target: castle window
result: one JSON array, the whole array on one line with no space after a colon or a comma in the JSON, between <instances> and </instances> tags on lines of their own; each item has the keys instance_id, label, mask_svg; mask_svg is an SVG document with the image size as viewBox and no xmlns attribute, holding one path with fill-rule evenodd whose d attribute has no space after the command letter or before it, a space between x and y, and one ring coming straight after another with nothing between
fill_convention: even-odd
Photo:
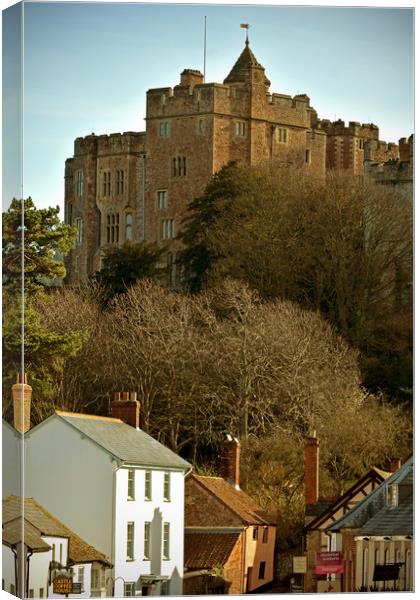
<instances>
[{"instance_id":1,"label":"castle window","mask_svg":"<svg viewBox=\"0 0 420 600\"><path fill-rule=\"evenodd\" d=\"M174 177L179 176L186 176L187 172L186 161L186 157L176 157L178 158L173 158L173 164L172 162L173 167L172 172Z\"/></svg>"},{"instance_id":2,"label":"castle window","mask_svg":"<svg viewBox=\"0 0 420 600\"><path fill-rule=\"evenodd\" d=\"M116 194L119 195L124 193L124 171L122 170L117 170L116 175L117 175L116 186Z\"/></svg>"},{"instance_id":3,"label":"castle window","mask_svg":"<svg viewBox=\"0 0 420 600\"><path fill-rule=\"evenodd\" d=\"M79 217L75 219L76 233L76 241L77 245L81 245L83 238L83 223L82 218Z\"/></svg>"},{"instance_id":4,"label":"castle window","mask_svg":"<svg viewBox=\"0 0 420 600\"><path fill-rule=\"evenodd\" d=\"M200 118L198 124L198 132L199 134L203 134L205 131L205 120L204 118Z\"/></svg>"},{"instance_id":5,"label":"castle window","mask_svg":"<svg viewBox=\"0 0 420 600\"><path fill-rule=\"evenodd\" d=\"M363 149L363 140L361 139L359 139L359 149Z\"/></svg>"},{"instance_id":6,"label":"castle window","mask_svg":"<svg viewBox=\"0 0 420 600\"><path fill-rule=\"evenodd\" d=\"M102 189L103 193L103 196L109 196L111 193L111 172L109 171L104 171L102 175L103 175L103 185Z\"/></svg>"},{"instance_id":7,"label":"castle window","mask_svg":"<svg viewBox=\"0 0 420 600\"><path fill-rule=\"evenodd\" d=\"M261 561L259 564L259 571L258 578L260 579L264 579L265 575L265 571L266 563L265 561Z\"/></svg>"},{"instance_id":8,"label":"castle window","mask_svg":"<svg viewBox=\"0 0 420 600\"><path fill-rule=\"evenodd\" d=\"M77 170L76 173L76 196L78 197L82 197L83 195L83 171L81 170Z\"/></svg>"},{"instance_id":9,"label":"castle window","mask_svg":"<svg viewBox=\"0 0 420 600\"><path fill-rule=\"evenodd\" d=\"M170 128L169 127L169 123L167 122L161 122L159 126L159 133L160 137L168 137Z\"/></svg>"},{"instance_id":10,"label":"castle window","mask_svg":"<svg viewBox=\"0 0 420 600\"><path fill-rule=\"evenodd\" d=\"M167 209L168 207L168 194L167 190L159 190L157 193L157 200L158 208L161 209Z\"/></svg>"},{"instance_id":11,"label":"castle window","mask_svg":"<svg viewBox=\"0 0 420 600\"><path fill-rule=\"evenodd\" d=\"M133 237L132 233L133 225L133 214L130 212L126 214L125 219L125 239L128 241L132 241Z\"/></svg>"},{"instance_id":12,"label":"castle window","mask_svg":"<svg viewBox=\"0 0 420 600\"><path fill-rule=\"evenodd\" d=\"M70 224L71 224L73 219L72 218L72 209L73 207L71 202L69 202L67 206L67 223Z\"/></svg>"},{"instance_id":13,"label":"castle window","mask_svg":"<svg viewBox=\"0 0 420 600\"><path fill-rule=\"evenodd\" d=\"M161 221L161 239L166 240L175 238L175 219L165 219Z\"/></svg>"},{"instance_id":14,"label":"castle window","mask_svg":"<svg viewBox=\"0 0 420 600\"><path fill-rule=\"evenodd\" d=\"M306 149L305 152L305 163L310 164L311 160L311 151L308 149Z\"/></svg>"},{"instance_id":15,"label":"castle window","mask_svg":"<svg viewBox=\"0 0 420 600\"><path fill-rule=\"evenodd\" d=\"M242 121L237 121L235 124L235 130L236 136L245 137L246 133L246 123Z\"/></svg>"},{"instance_id":16,"label":"castle window","mask_svg":"<svg viewBox=\"0 0 420 600\"><path fill-rule=\"evenodd\" d=\"M277 143L282 143L286 144L287 142L288 135L287 134L287 129L278 127L276 129L276 134L275 138Z\"/></svg>"},{"instance_id":17,"label":"castle window","mask_svg":"<svg viewBox=\"0 0 420 600\"><path fill-rule=\"evenodd\" d=\"M107 243L119 243L119 213L115 214L107 214Z\"/></svg>"}]
</instances>

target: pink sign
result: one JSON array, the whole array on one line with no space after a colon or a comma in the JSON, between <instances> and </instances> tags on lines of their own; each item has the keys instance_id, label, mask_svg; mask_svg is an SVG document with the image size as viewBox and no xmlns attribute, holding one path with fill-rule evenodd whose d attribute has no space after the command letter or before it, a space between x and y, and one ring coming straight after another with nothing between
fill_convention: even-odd
<instances>
[{"instance_id":1,"label":"pink sign","mask_svg":"<svg viewBox=\"0 0 420 600\"><path fill-rule=\"evenodd\" d=\"M317 562L315 572L320 575L325 574L339 574L344 572L344 567L342 559L342 552L335 551L333 552L317 552Z\"/></svg>"}]
</instances>

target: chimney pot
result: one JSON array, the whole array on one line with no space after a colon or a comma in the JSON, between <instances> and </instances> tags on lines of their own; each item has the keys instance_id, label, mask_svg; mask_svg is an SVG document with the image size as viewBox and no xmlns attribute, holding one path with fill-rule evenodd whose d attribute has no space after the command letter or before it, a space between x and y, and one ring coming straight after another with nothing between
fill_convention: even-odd
<instances>
[{"instance_id":1,"label":"chimney pot","mask_svg":"<svg viewBox=\"0 0 420 600\"><path fill-rule=\"evenodd\" d=\"M30 428L30 415L31 407L32 387L27 384L27 378L25 373L23 376L24 383L22 383L22 376L18 372L17 381L12 387L13 406L14 422L14 426L17 431L21 433L26 433Z\"/></svg>"},{"instance_id":2,"label":"chimney pot","mask_svg":"<svg viewBox=\"0 0 420 600\"><path fill-rule=\"evenodd\" d=\"M121 395L121 393L119 392L115 392L114 395L114 401L120 401Z\"/></svg>"},{"instance_id":3,"label":"chimney pot","mask_svg":"<svg viewBox=\"0 0 420 600\"><path fill-rule=\"evenodd\" d=\"M130 400L135 401L137 400L137 392L130 392Z\"/></svg>"},{"instance_id":4,"label":"chimney pot","mask_svg":"<svg viewBox=\"0 0 420 600\"><path fill-rule=\"evenodd\" d=\"M129 400L129 392L125 391L126 392L123 392L122 396L122 400L124 401Z\"/></svg>"}]
</instances>

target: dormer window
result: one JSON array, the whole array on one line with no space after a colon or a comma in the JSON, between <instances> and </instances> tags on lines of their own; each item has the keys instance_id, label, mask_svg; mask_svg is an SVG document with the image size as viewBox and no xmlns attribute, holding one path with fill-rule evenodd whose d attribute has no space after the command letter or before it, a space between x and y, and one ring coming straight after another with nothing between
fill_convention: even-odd
<instances>
[{"instance_id":1,"label":"dormer window","mask_svg":"<svg viewBox=\"0 0 420 600\"><path fill-rule=\"evenodd\" d=\"M387 506L393 508L399 507L398 506L398 484L393 483L395 484L389 484L387 487Z\"/></svg>"}]
</instances>

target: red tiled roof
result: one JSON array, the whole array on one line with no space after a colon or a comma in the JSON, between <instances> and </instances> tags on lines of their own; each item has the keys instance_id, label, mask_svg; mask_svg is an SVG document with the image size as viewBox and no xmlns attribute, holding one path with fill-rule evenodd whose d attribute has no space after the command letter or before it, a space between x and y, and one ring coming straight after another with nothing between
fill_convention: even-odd
<instances>
[{"instance_id":1,"label":"red tiled roof","mask_svg":"<svg viewBox=\"0 0 420 600\"><path fill-rule=\"evenodd\" d=\"M233 549L241 534L239 533L219 533L207 532L205 533L185 533L184 548L184 564L185 568L190 570L203 569L212 569L218 566L224 565L227 561Z\"/></svg>"},{"instance_id":2,"label":"red tiled roof","mask_svg":"<svg viewBox=\"0 0 420 600\"><path fill-rule=\"evenodd\" d=\"M221 477L209 477L192 475L192 478L226 506L242 520L245 524L258 525L275 525L276 521L275 517L267 512L242 490L238 490Z\"/></svg>"}]
</instances>

